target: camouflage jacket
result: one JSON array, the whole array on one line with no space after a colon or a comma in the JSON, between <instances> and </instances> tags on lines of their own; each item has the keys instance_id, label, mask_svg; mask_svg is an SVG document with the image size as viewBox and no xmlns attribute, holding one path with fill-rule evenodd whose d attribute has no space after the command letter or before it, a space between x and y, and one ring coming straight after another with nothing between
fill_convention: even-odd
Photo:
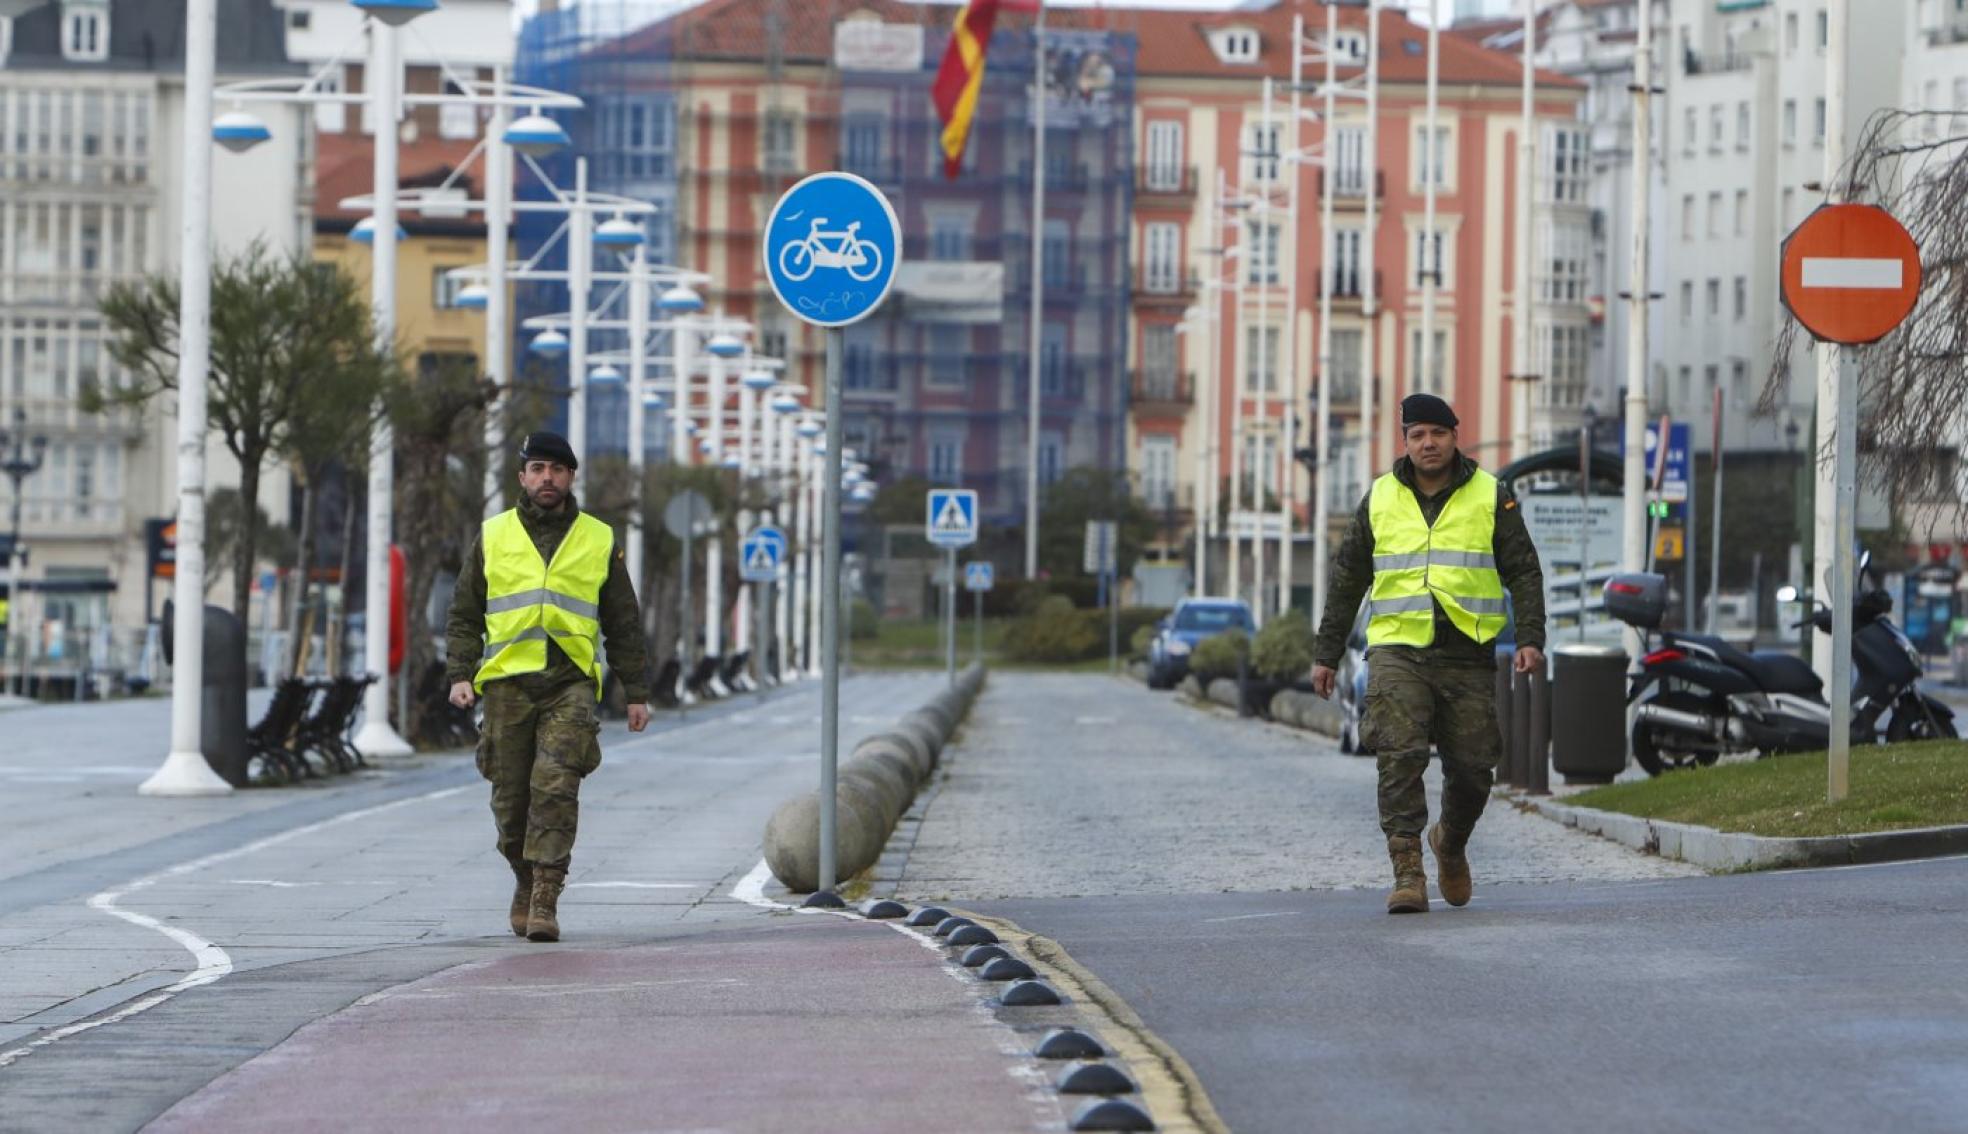
<instances>
[{"instance_id":1,"label":"camouflage jacket","mask_svg":"<svg viewBox=\"0 0 1968 1134\"><path fill-rule=\"evenodd\" d=\"M650 684L646 646L634 591L619 542L600 594L600 622L608 667L622 682L629 704L648 702ZM468 551L458 579L447 621L447 684L471 680L480 665L483 651L486 585L481 534ZM580 509L572 496L557 509L545 512L522 493L518 507L521 521L544 560L550 560ZM508 679L522 683L528 695L542 695L589 678L550 640L545 670Z\"/></svg>"},{"instance_id":2,"label":"camouflage jacket","mask_svg":"<svg viewBox=\"0 0 1968 1134\"><path fill-rule=\"evenodd\" d=\"M1517 645L1543 648L1545 640L1544 583L1539 558L1513 494L1499 482L1493 549L1499 574L1512 599ZM1374 536L1370 525L1370 490L1357 510L1335 558L1315 647L1315 664L1337 667L1360 606L1372 585ZM1423 651L1446 663L1494 666L1494 645L1476 643L1453 626L1438 603L1435 610L1435 641ZM1416 491L1412 463L1404 456L1394 465L1393 474L1416 495L1424 517L1432 526L1451 494L1474 477L1478 463L1458 452L1451 487L1431 496Z\"/></svg>"}]
</instances>

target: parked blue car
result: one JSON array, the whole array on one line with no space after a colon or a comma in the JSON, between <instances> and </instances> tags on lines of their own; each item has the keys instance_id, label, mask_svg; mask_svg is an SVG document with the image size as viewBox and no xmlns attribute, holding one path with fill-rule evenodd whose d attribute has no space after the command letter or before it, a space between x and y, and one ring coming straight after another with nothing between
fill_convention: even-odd
<instances>
[{"instance_id":1,"label":"parked blue car","mask_svg":"<svg viewBox=\"0 0 1968 1134\"><path fill-rule=\"evenodd\" d=\"M1207 597L1181 600L1172 612L1158 624L1158 632L1150 645L1148 685L1153 689L1170 689L1188 673L1189 658L1196 645L1205 639L1228 630L1241 629L1247 634L1254 633L1254 619L1248 604L1239 599Z\"/></svg>"}]
</instances>

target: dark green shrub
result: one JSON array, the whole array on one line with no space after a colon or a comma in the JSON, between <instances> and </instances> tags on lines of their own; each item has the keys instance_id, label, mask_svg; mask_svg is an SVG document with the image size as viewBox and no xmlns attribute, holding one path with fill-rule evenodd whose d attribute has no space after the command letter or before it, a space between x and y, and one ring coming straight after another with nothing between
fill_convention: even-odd
<instances>
[{"instance_id":1,"label":"dark green shrub","mask_svg":"<svg viewBox=\"0 0 1968 1134\"><path fill-rule=\"evenodd\" d=\"M1314 648L1314 634L1308 621L1302 615L1288 614L1270 619L1254 638L1251 647L1251 671L1257 675L1274 681L1291 682L1307 675L1312 665Z\"/></svg>"},{"instance_id":2,"label":"dark green shrub","mask_svg":"<svg viewBox=\"0 0 1968 1134\"><path fill-rule=\"evenodd\" d=\"M878 637L878 615L872 604L862 599L854 599L851 604L848 618L850 639L855 640L872 640Z\"/></svg>"},{"instance_id":3,"label":"dark green shrub","mask_svg":"<svg viewBox=\"0 0 1968 1134\"><path fill-rule=\"evenodd\" d=\"M1220 678L1233 678L1237 676L1239 660L1249 649L1249 640L1242 630L1230 630L1203 640L1192 652L1189 664L1190 671L1204 683Z\"/></svg>"},{"instance_id":4,"label":"dark green shrub","mask_svg":"<svg viewBox=\"0 0 1968 1134\"><path fill-rule=\"evenodd\" d=\"M1069 599L1056 595L1045 598L1032 613L1017 620L1007 631L1003 640L1003 651L1010 660L1037 663L1066 663L1089 659L1098 655L1105 645L1105 638L1099 623L1086 612L1076 610Z\"/></svg>"},{"instance_id":5,"label":"dark green shrub","mask_svg":"<svg viewBox=\"0 0 1968 1134\"><path fill-rule=\"evenodd\" d=\"M1151 645L1157 633L1157 628L1151 624L1138 627L1129 639L1129 656L1131 660L1147 660Z\"/></svg>"}]
</instances>

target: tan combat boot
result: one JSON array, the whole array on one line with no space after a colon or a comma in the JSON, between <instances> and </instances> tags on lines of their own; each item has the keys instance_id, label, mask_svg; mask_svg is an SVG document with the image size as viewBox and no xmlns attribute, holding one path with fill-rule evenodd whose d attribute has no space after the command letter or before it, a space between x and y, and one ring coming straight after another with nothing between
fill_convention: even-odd
<instances>
[{"instance_id":1,"label":"tan combat boot","mask_svg":"<svg viewBox=\"0 0 1968 1134\"><path fill-rule=\"evenodd\" d=\"M1387 909L1390 914L1413 913L1424 913L1428 911L1427 886L1420 840L1409 836L1390 836L1387 841L1388 850L1394 867L1395 885L1388 898Z\"/></svg>"},{"instance_id":2,"label":"tan combat boot","mask_svg":"<svg viewBox=\"0 0 1968 1134\"><path fill-rule=\"evenodd\" d=\"M523 937L527 937L529 914L533 884L533 872L531 863L523 862L512 863L516 883L510 906L509 921L513 934Z\"/></svg>"},{"instance_id":3,"label":"tan combat boot","mask_svg":"<svg viewBox=\"0 0 1968 1134\"><path fill-rule=\"evenodd\" d=\"M564 886L566 872L564 868L534 866L533 881L526 936L534 942L553 942L559 939L560 933L557 918L557 900Z\"/></svg>"},{"instance_id":4,"label":"tan combat boot","mask_svg":"<svg viewBox=\"0 0 1968 1134\"><path fill-rule=\"evenodd\" d=\"M1454 907L1464 906L1471 900L1472 882L1468 861L1464 852L1468 836L1466 833L1453 833L1438 822L1429 829L1427 838L1438 862L1438 888L1444 900Z\"/></svg>"}]
</instances>

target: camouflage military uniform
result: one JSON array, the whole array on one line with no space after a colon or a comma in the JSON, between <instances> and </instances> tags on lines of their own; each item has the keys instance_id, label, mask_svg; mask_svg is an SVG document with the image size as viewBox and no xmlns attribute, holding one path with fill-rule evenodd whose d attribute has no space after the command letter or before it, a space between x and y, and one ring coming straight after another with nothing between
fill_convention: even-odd
<instances>
[{"instance_id":1,"label":"camouflage military uniform","mask_svg":"<svg viewBox=\"0 0 1968 1134\"><path fill-rule=\"evenodd\" d=\"M1427 647L1381 646L1372 649L1361 734L1361 748L1378 756L1380 826L1389 837L1420 838L1428 818L1422 779L1432 746L1441 752L1444 772L1442 827L1459 838L1466 838L1487 804L1502 747L1495 705L1495 643L1478 643L1457 630L1437 603L1434 642ZM1541 565L1513 495L1499 484L1493 547L1498 572L1512 599L1517 646L1543 648L1545 622ZM1368 502L1364 499L1339 549L1315 648L1315 664L1336 668L1359 607L1372 584L1374 539ZM1475 476L1476 462L1458 453L1450 487L1432 496L1416 495L1424 519L1432 525L1455 490ZM1395 465L1394 475L1412 490L1415 486L1412 464L1405 456Z\"/></svg>"},{"instance_id":2,"label":"camouflage military uniform","mask_svg":"<svg viewBox=\"0 0 1968 1134\"><path fill-rule=\"evenodd\" d=\"M544 670L488 682L483 689L484 720L477 755L477 768L492 785L491 805L498 831L497 849L518 872L529 864L565 870L570 860L577 829L579 781L601 764L594 683L550 640ZM600 620L609 668L620 677L630 704L647 702L649 686L645 646L634 592L618 547L600 594ZM447 622L448 684L471 680L479 667L483 648L486 590L482 545L474 543L461 571ZM572 497L552 511L543 510L521 495L520 518L544 560L550 561L579 509Z\"/></svg>"}]
</instances>

